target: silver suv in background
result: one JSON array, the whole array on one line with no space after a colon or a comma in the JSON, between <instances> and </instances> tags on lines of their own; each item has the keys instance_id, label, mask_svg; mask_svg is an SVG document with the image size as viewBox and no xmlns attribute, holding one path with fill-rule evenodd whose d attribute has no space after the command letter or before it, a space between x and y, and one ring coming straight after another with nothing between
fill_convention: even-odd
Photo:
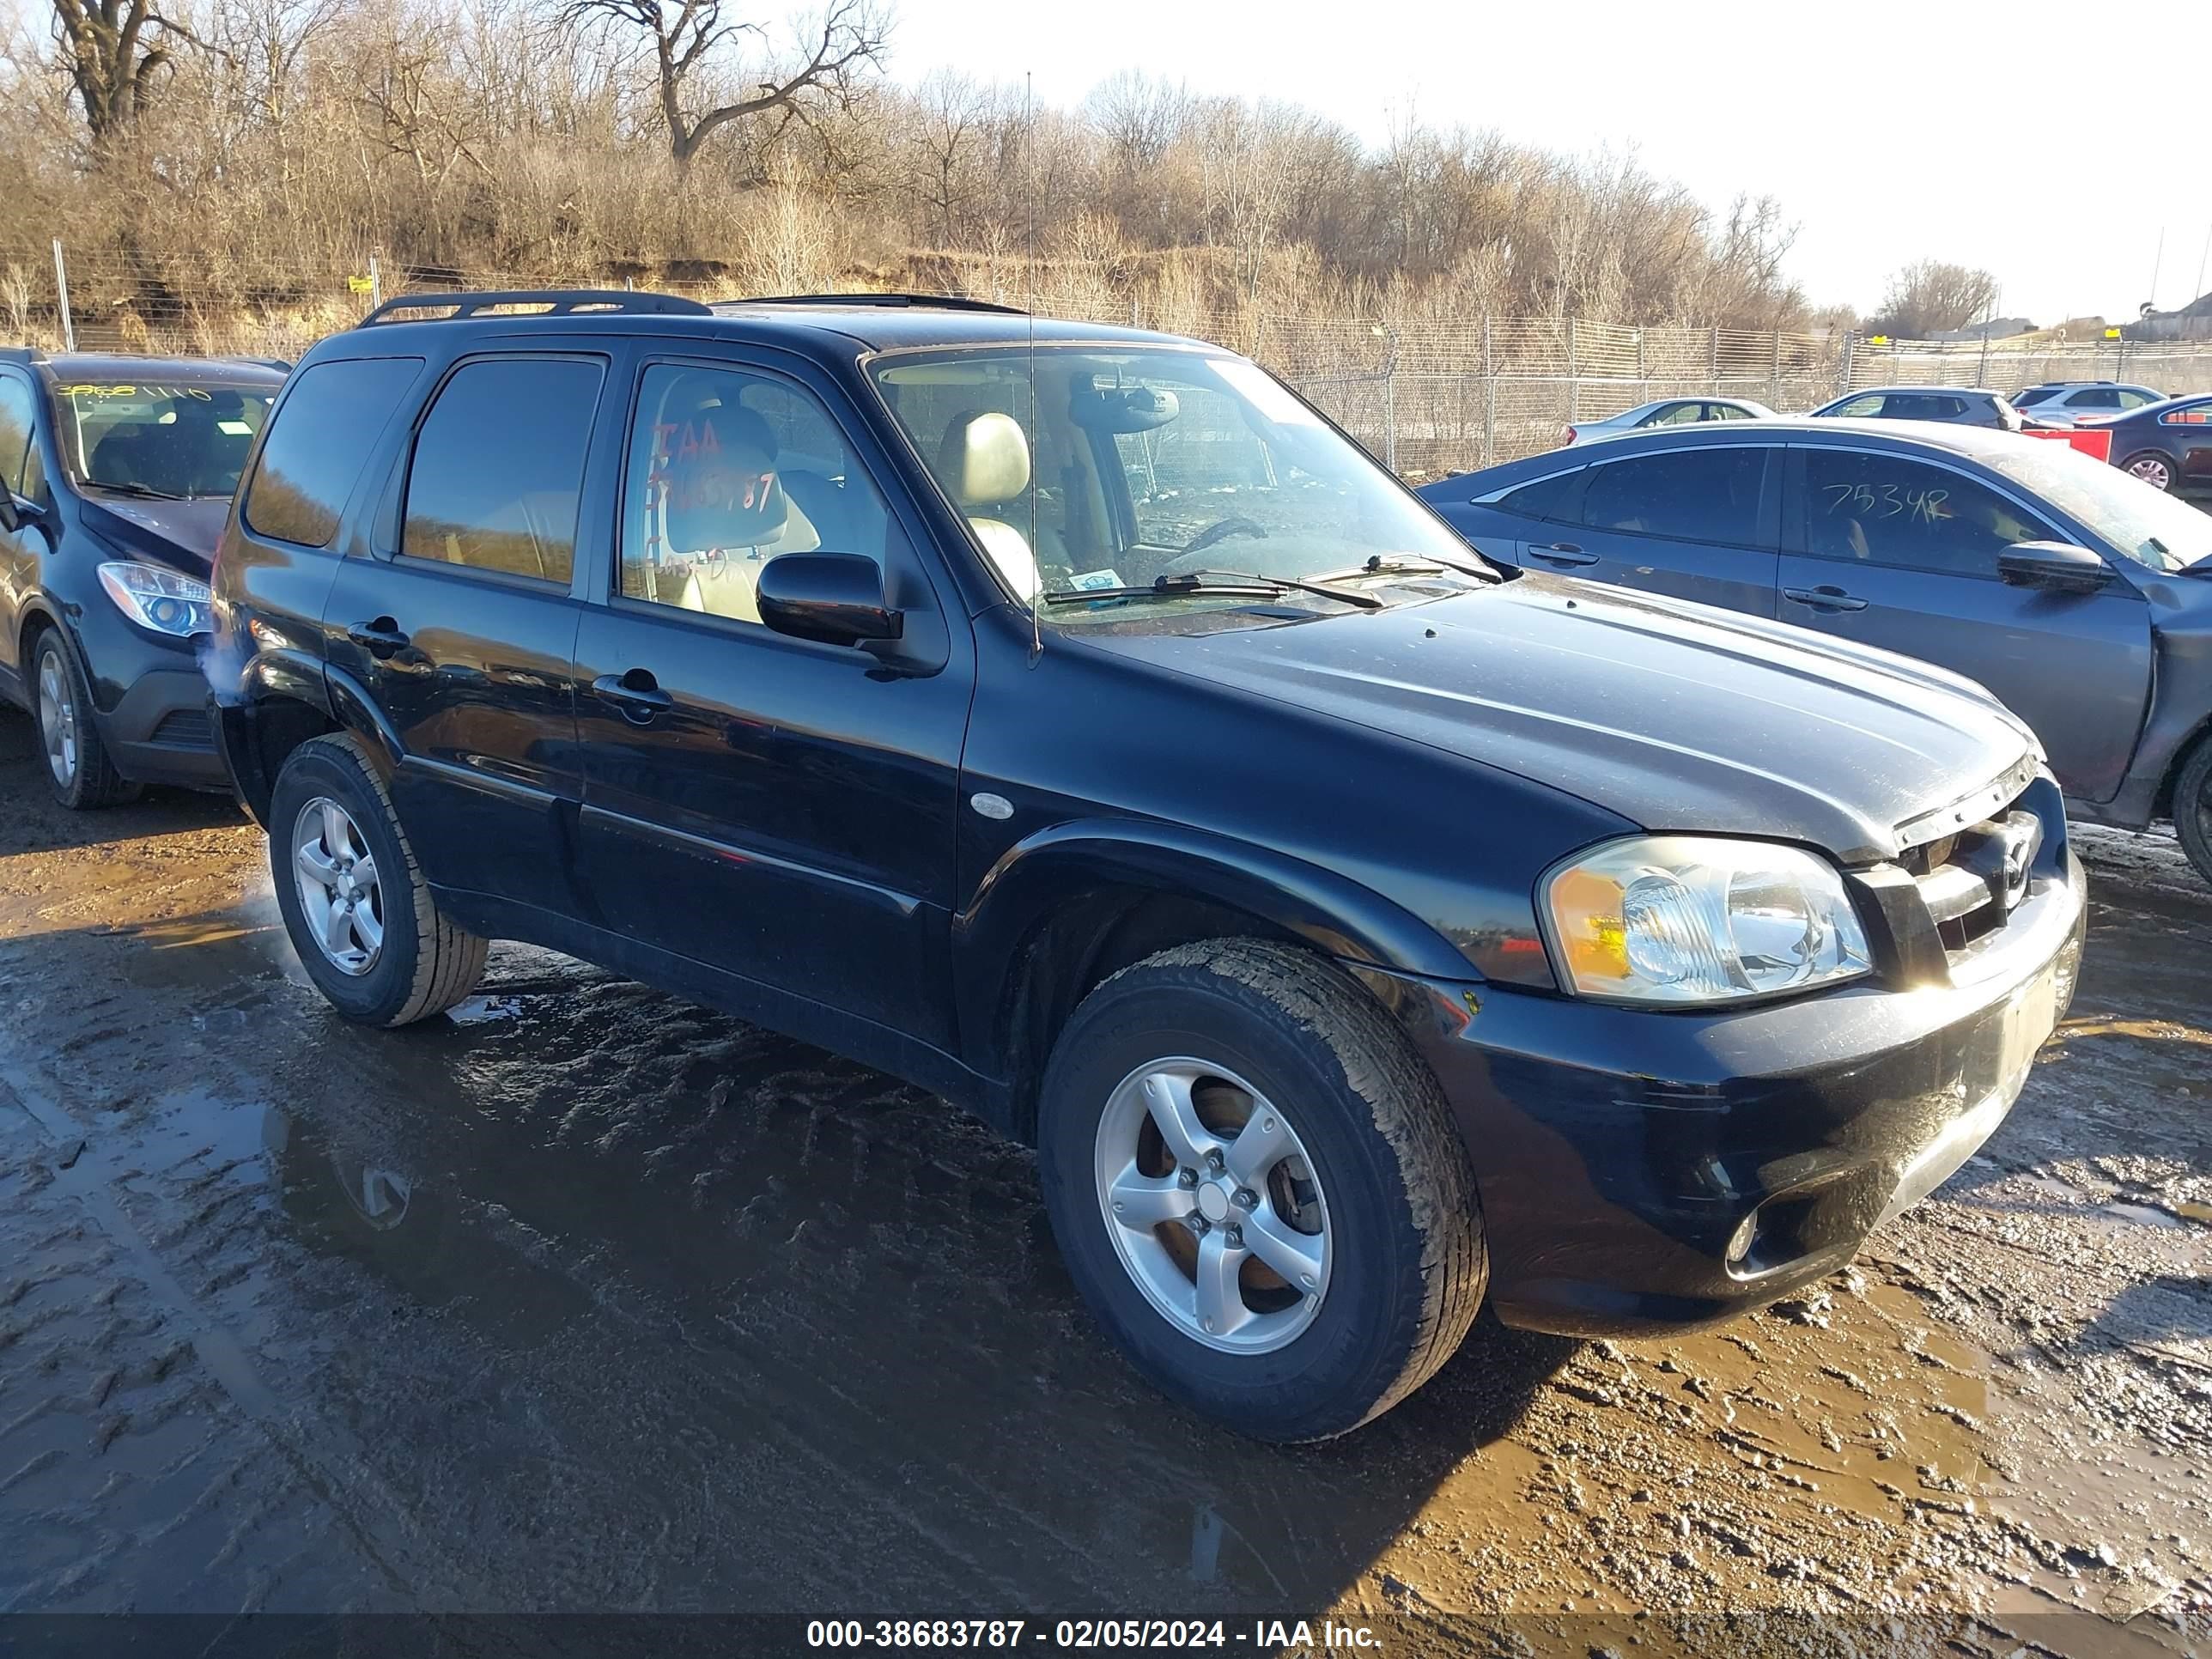
<instances>
[{"instance_id":1,"label":"silver suv in background","mask_svg":"<svg viewBox=\"0 0 2212 1659\"><path fill-rule=\"evenodd\" d=\"M2045 383L2025 389L2008 398L2014 408L2030 414L2031 418L2045 423L2069 425L2086 416L2103 416L2128 412L2166 398L2166 394L2140 385L2101 380Z\"/></svg>"},{"instance_id":2,"label":"silver suv in background","mask_svg":"<svg viewBox=\"0 0 2212 1659\"><path fill-rule=\"evenodd\" d=\"M1923 386L1893 386L1849 393L1809 412L1814 417L1922 421L2020 431L2026 423L2019 409L2002 394L1988 389Z\"/></svg>"}]
</instances>

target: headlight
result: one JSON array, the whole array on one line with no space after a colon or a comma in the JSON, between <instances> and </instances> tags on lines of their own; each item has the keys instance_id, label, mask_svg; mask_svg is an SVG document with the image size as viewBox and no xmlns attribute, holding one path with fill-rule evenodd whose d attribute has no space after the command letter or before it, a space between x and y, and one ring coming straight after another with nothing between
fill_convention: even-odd
<instances>
[{"instance_id":1,"label":"headlight","mask_svg":"<svg viewBox=\"0 0 2212 1659\"><path fill-rule=\"evenodd\" d=\"M1666 836L1617 841L1551 872L1542 884L1542 905L1556 963L1571 990L1586 996L1674 1005L1704 1004L1802 989L1846 980L1867 972L1869 960L1863 931L1834 866L1800 849L1753 842Z\"/></svg>"},{"instance_id":2,"label":"headlight","mask_svg":"<svg viewBox=\"0 0 2212 1659\"><path fill-rule=\"evenodd\" d=\"M96 574L109 599L131 619L153 630L179 637L212 631L211 592L206 584L160 566L117 561L99 565Z\"/></svg>"}]
</instances>

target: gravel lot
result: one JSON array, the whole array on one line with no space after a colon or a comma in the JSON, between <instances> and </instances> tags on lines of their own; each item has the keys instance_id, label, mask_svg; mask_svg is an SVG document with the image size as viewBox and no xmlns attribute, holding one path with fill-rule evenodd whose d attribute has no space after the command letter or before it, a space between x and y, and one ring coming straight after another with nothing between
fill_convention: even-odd
<instances>
[{"instance_id":1,"label":"gravel lot","mask_svg":"<svg viewBox=\"0 0 2212 1659\"><path fill-rule=\"evenodd\" d=\"M50 806L21 717L0 716L0 1612L775 1609L823 1615L1067 1613L1350 1619L1398 1652L2184 1653L2212 1640L2212 900L2166 839L2093 836L2094 934L2081 994L2011 1119L1979 1157L1815 1295L1685 1340L1580 1346L1484 1327L1435 1383L1370 1430L1319 1449L1269 1449L1202 1427L1139 1383L1085 1319L1048 1238L1030 1158L914 1089L561 958L505 948L457 1021L387 1035L343 1025L305 983L275 919L258 834L225 802L175 793L80 818Z\"/></svg>"}]
</instances>

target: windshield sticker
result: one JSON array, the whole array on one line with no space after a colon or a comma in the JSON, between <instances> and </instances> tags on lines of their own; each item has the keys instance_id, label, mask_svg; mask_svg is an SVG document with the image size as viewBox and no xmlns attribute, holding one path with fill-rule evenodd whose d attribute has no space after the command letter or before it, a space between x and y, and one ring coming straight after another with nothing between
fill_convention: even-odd
<instances>
[{"instance_id":1,"label":"windshield sticker","mask_svg":"<svg viewBox=\"0 0 2212 1659\"><path fill-rule=\"evenodd\" d=\"M1089 591L1117 588L1126 585L1116 573L1109 568L1072 575L1069 586L1075 591Z\"/></svg>"},{"instance_id":2,"label":"windshield sticker","mask_svg":"<svg viewBox=\"0 0 2212 1659\"><path fill-rule=\"evenodd\" d=\"M253 429L248 422L227 419L217 422L217 429L228 435L240 437L250 437Z\"/></svg>"},{"instance_id":3,"label":"windshield sticker","mask_svg":"<svg viewBox=\"0 0 2212 1659\"><path fill-rule=\"evenodd\" d=\"M1319 417L1257 365L1238 359L1213 359L1211 365L1232 390L1240 393L1269 420L1279 424L1320 425Z\"/></svg>"},{"instance_id":4,"label":"windshield sticker","mask_svg":"<svg viewBox=\"0 0 2212 1659\"><path fill-rule=\"evenodd\" d=\"M213 401L210 390L207 386L179 385L172 386L100 383L79 383L57 387L61 394L73 398L183 398L210 402Z\"/></svg>"}]
</instances>

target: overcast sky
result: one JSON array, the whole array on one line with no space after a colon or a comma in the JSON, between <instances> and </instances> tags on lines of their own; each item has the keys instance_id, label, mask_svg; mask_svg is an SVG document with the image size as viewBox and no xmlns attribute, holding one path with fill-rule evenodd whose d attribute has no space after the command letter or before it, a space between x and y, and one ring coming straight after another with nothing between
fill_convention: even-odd
<instances>
[{"instance_id":1,"label":"overcast sky","mask_svg":"<svg viewBox=\"0 0 2212 1659\"><path fill-rule=\"evenodd\" d=\"M2212 217L2212 0L898 0L891 72L908 82L943 64L984 79L1016 81L1032 71L1039 102L1071 103L1115 69L1137 66L1201 92L1279 97L1312 106L1376 142L1409 101L1429 123L1496 128L1509 138L1571 152L1632 147L1647 170L1679 179L1717 209L1740 191L1775 193L1801 229L1789 266L1813 301L1873 309L1893 269L1923 256L1989 268L2002 283L2001 312L2051 324L2080 313L2130 318L2144 299L2170 308L2193 298ZM2166 240L2154 295L2151 284L2161 228Z\"/></svg>"}]
</instances>

